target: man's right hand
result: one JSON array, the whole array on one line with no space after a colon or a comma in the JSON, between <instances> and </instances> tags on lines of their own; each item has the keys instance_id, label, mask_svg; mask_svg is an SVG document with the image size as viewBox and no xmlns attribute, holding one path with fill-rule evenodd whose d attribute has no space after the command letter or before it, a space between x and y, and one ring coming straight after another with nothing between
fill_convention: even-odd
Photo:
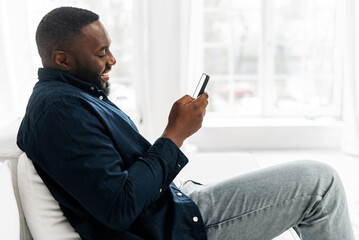
<instances>
[{"instance_id":1,"label":"man's right hand","mask_svg":"<svg viewBox=\"0 0 359 240\"><path fill-rule=\"evenodd\" d=\"M178 147L182 146L184 140L193 134L201 128L204 115L205 115L207 104L208 106L208 94L205 92L195 99L188 95L186 95L181 98L174 103L170 112L167 125L161 137L170 138Z\"/></svg>"}]
</instances>

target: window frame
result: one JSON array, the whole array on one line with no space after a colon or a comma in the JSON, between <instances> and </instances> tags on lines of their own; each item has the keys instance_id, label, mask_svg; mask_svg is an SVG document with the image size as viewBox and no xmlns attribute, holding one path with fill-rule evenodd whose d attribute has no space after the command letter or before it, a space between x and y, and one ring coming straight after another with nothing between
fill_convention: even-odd
<instances>
[{"instance_id":1,"label":"window frame","mask_svg":"<svg viewBox=\"0 0 359 240\"><path fill-rule=\"evenodd\" d=\"M299 117L297 114L284 114L269 112L268 107L264 108L259 116L250 116L236 115L226 112L221 113L207 112L201 130L190 138L186 144L192 146L187 149L196 149L200 151L227 151L277 149L339 149L341 145L341 138L343 123L341 118L342 114L342 86L338 87L343 82L342 58L338 58L336 65L340 66L339 70L335 73L339 80L334 88L335 92L335 104L332 109L323 111L323 114L313 114L309 117L304 115ZM273 72L274 68L270 67L274 60L273 47L268 48L267 45L270 40L268 36L273 33L271 21L273 18L268 10L271 6L272 0L262 0L263 8L262 26L269 25L261 31L268 31L262 39L258 51L260 52L259 61L259 77L258 82L260 87L259 92L263 106L267 104L266 99L270 93L263 82L272 81L274 76ZM190 70L190 77L198 75L198 69L203 69L202 55L202 51L198 51L200 45L192 42L197 49L192 54L192 58L202 62L194 69ZM203 6L198 6L198 3L193 3L195 10L203 11ZM202 34L198 34L196 41L202 41ZM202 16L199 21L201 25L203 21ZM336 55L342 49L336 49ZM187 83L187 88L192 84ZM342 19L342 25L346 19ZM211 78L217 78L214 74ZM271 76L269 81L267 76Z\"/></svg>"},{"instance_id":2,"label":"window frame","mask_svg":"<svg viewBox=\"0 0 359 240\"><path fill-rule=\"evenodd\" d=\"M208 115L210 118L237 117L279 118L283 117L290 118L295 118L299 117L308 118L315 118L324 116L336 119L341 117L342 111L342 99L341 94L343 77L342 72L342 68L343 56L340 55L338 47L335 50L336 61L333 65L335 66L335 72L333 75L309 76L332 79L334 84L332 88L332 105L327 107L321 107L313 109L304 109L301 111L295 110L291 111L287 110L285 111L275 108L271 103L273 99L271 96L272 92L270 89L274 87L275 79L284 78L294 78L297 76L291 75L280 75L274 73L274 38L273 21L274 15L273 0L261 0L262 7L260 11L261 15L261 35L259 40L258 53L258 73L253 75L235 74L233 68L234 63L233 58L234 41L232 36L230 42L226 44L222 43L212 43L208 44L203 41L203 33L200 34L201 49L200 53L201 65L202 70L204 68L203 55L204 49L227 46L229 54L227 58L229 65L228 75L212 75L212 79L222 79L217 81L219 82L228 80L229 87L233 84L234 80L247 79L252 79L256 80L258 87L257 91L260 104L258 111L250 114L229 112L221 112L209 111ZM202 24L200 31L203 32L203 18L205 13L232 14L231 9L227 8L219 10L217 9L206 9L202 6L201 22ZM229 95L229 105L234 105L233 91ZM232 19L230 24L234 25ZM230 34L233 34L232 29ZM340 42L343 42L341 38Z\"/></svg>"}]
</instances>

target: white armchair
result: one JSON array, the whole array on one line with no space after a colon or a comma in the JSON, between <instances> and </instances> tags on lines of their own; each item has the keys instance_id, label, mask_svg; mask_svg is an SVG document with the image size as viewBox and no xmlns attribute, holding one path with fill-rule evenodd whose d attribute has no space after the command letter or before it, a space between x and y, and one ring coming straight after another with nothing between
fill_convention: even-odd
<instances>
[{"instance_id":1,"label":"white armchair","mask_svg":"<svg viewBox=\"0 0 359 240\"><path fill-rule=\"evenodd\" d=\"M19 195L17 177L17 167L18 159L22 152L16 145L16 140L17 132L21 122L21 117L15 121L7 125L0 128L0 192L1 190L0 199L0 239L23 240L31 240L33 239L28 228L24 215Z\"/></svg>"}]
</instances>

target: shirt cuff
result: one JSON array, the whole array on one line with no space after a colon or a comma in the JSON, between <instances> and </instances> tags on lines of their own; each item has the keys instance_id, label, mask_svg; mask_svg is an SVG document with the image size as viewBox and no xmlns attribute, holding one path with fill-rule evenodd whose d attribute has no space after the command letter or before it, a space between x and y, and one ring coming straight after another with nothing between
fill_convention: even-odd
<instances>
[{"instance_id":1,"label":"shirt cuff","mask_svg":"<svg viewBox=\"0 0 359 240\"><path fill-rule=\"evenodd\" d=\"M167 138L162 137L157 139L155 143L152 145L156 147L158 152L161 157L162 158L167 160L169 165L167 166L172 169L178 169L177 175L180 170L188 163L188 159L187 158L184 154L172 140L168 138Z\"/></svg>"}]
</instances>

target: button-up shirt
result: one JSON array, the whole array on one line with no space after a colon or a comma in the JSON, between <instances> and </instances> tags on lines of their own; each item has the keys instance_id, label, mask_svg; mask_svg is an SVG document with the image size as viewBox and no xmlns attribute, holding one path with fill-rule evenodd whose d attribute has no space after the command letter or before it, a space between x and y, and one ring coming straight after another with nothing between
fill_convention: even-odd
<instances>
[{"instance_id":1,"label":"button-up shirt","mask_svg":"<svg viewBox=\"0 0 359 240\"><path fill-rule=\"evenodd\" d=\"M175 177L188 162L187 158L169 138L159 138L152 145L140 134L131 119L107 98L103 91L88 83L63 72L44 68L40 68L38 73L39 77L29 101L25 115L18 133L17 143L32 161L38 173L56 200L70 223L83 239L128 239L132 240L147 239L163 240L178 239L184 240L197 239L206 239L203 220L195 203L178 189L172 182Z\"/></svg>"}]
</instances>

